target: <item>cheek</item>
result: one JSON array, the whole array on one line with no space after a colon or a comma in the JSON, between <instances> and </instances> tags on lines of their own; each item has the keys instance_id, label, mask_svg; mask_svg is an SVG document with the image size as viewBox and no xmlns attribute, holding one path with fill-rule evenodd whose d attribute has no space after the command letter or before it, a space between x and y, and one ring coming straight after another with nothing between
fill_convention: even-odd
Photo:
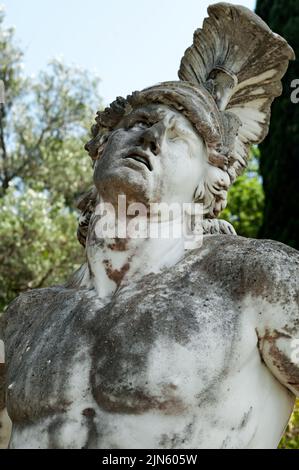
<instances>
[{"instance_id":1,"label":"cheek","mask_svg":"<svg viewBox=\"0 0 299 470\"><path fill-rule=\"evenodd\" d=\"M167 155L165 155L162 163L163 169L163 180L168 182L167 186L169 191L180 196L184 199L191 200L195 189L198 184L203 173L203 166L200 157L190 157L190 149L187 143L182 142L175 145L169 145L167 151Z\"/></svg>"},{"instance_id":2,"label":"cheek","mask_svg":"<svg viewBox=\"0 0 299 470\"><path fill-rule=\"evenodd\" d=\"M198 156L191 155L191 150L187 143L183 142L178 144L172 153L171 159L173 164L174 173L177 177L182 183L182 179L188 179L190 182L194 180L198 180L203 169L202 166L200 157Z\"/></svg>"},{"instance_id":3,"label":"cheek","mask_svg":"<svg viewBox=\"0 0 299 470\"><path fill-rule=\"evenodd\" d=\"M200 180L200 170L198 162L190 159L179 162L181 163L177 165L177 171L175 172L174 179L178 194L179 192L183 195L187 202L191 201L195 190Z\"/></svg>"},{"instance_id":4,"label":"cheek","mask_svg":"<svg viewBox=\"0 0 299 470\"><path fill-rule=\"evenodd\" d=\"M138 136L136 132L131 131L127 131L123 129L118 129L112 133L106 145L105 149L104 154L109 154L109 156L116 154L122 153L122 150L130 145L137 140L138 140Z\"/></svg>"}]
</instances>

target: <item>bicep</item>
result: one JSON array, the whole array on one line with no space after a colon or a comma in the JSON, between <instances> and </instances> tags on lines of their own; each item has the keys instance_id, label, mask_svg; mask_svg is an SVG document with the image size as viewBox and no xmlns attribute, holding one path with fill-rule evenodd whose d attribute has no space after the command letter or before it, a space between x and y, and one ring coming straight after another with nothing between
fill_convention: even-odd
<instances>
[{"instance_id":1,"label":"bicep","mask_svg":"<svg viewBox=\"0 0 299 470\"><path fill-rule=\"evenodd\" d=\"M5 407L6 406L5 399L5 387L6 383L5 378L5 364L4 347L4 343L1 337L1 330L0 333L0 449L7 448L10 436L11 430L11 422L8 416L7 411Z\"/></svg>"},{"instance_id":2,"label":"bicep","mask_svg":"<svg viewBox=\"0 0 299 470\"><path fill-rule=\"evenodd\" d=\"M265 252L262 257L264 277L262 283L266 288L257 300L256 307L258 313L257 332L261 357L268 368L280 382L297 396L299 396L299 288L298 284L299 276L299 253L294 249L276 242L267 242L265 246Z\"/></svg>"},{"instance_id":3,"label":"bicep","mask_svg":"<svg viewBox=\"0 0 299 470\"><path fill-rule=\"evenodd\" d=\"M259 348L262 358L266 365L276 378L293 393L297 396L299 396L299 335L293 336L283 329L279 330L274 330L266 329L263 335L258 332L259 344Z\"/></svg>"}]
</instances>

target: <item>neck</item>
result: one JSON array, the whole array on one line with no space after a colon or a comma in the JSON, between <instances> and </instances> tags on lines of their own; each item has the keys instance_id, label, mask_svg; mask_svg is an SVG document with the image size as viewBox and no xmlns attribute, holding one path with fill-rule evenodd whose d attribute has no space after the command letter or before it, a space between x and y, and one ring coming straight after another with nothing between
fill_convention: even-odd
<instances>
[{"instance_id":1,"label":"neck","mask_svg":"<svg viewBox=\"0 0 299 470\"><path fill-rule=\"evenodd\" d=\"M156 273L167 267L175 265L184 255L184 238L165 237L166 231L169 227L169 222L148 223L148 233L155 234L162 230L164 236L159 238L104 238L98 239L93 243L87 244L87 257L90 273L91 282L101 299L108 299L122 286L134 282L149 273Z\"/></svg>"},{"instance_id":2,"label":"neck","mask_svg":"<svg viewBox=\"0 0 299 470\"><path fill-rule=\"evenodd\" d=\"M96 230L98 222L102 222L104 218L95 211L88 219L88 236L86 242L87 263L83 264L71 277L65 285L69 288L81 288L95 289L99 298L109 300L120 287L135 281L150 273L156 273L165 268L173 266L183 258L185 249L193 250L202 247L203 235L214 234L221 234L236 235L234 228L227 221L216 219L202 219L199 210L199 218L195 216L184 218L179 217L171 221L157 222L145 217L148 236L141 238L124 236L118 233L116 238L99 237ZM133 220L127 219L126 228ZM190 222L192 218L192 228L190 234ZM175 232L176 236L166 236ZM118 226L118 219L115 225ZM122 221L120 225L124 226Z\"/></svg>"}]
</instances>

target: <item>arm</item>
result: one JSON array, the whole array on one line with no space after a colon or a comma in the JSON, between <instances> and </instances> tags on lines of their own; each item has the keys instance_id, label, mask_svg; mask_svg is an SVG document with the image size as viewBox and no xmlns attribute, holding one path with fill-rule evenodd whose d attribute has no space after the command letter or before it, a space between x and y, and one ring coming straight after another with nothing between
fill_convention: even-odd
<instances>
[{"instance_id":1,"label":"arm","mask_svg":"<svg viewBox=\"0 0 299 470\"><path fill-rule=\"evenodd\" d=\"M0 449L7 447L9 442L11 431L11 423L6 411L5 388L5 365L4 346L4 342L2 338L3 336L1 329L1 317L0 320Z\"/></svg>"},{"instance_id":2,"label":"arm","mask_svg":"<svg viewBox=\"0 0 299 470\"><path fill-rule=\"evenodd\" d=\"M267 260L269 271L268 280L271 280L271 285L268 286L267 292L267 296L261 300L259 307L259 318L257 331L259 348L263 360L275 377L286 387L297 396L299 396L299 278L299 253L293 249L277 243L277 252L270 255L271 260Z\"/></svg>"}]
</instances>

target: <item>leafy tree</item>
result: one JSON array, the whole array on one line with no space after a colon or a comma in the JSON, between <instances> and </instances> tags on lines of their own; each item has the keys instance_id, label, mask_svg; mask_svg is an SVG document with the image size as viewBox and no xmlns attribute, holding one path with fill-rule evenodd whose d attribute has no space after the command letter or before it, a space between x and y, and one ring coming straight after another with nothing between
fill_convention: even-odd
<instances>
[{"instance_id":1,"label":"leafy tree","mask_svg":"<svg viewBox=\"0 0 299 470\"><path fill-rule=\"evenodd\" d=\"M14 186L11 186L0 200L1 219L0 224L0 235L1 241L0 256L1 272L0 276L1 292L0 302L3 307L13 298L23 291L33 288L41 287L46 284L56 284L65 279L66 273L71 272L80 261L80 249L75 237L76 225L76 214L65 207L65 200L63 196L52 202L45 192L37 191L27 187L21 192L17 192Z\"/></svg>"},{"instance_id":2,"label":"leafy tree","mask_svg":"<svg viewBox=\"0 0 299 470\"><path fill-rule=\"evenodd\" d=\"M83 147L88 138L90 124L93 120L94 110L99 108L101 102L97 90L98 79L89 75L87 71L74 67L69 67L56 60L51 61L46 71L41 72L36 79L23 76L21 64L22 53L15 43L13 29L4 27L4 13L0 10L0 76L5 88L5 103L0 105L0 207L1 211L0 228L0 260L1 264L0 287L0 310L20 292L32 288L62 282L72 270L76 268L81 261L82 251L76 239L76 213L74 209L76 197L90 186L92 178L90 162Z\"/></svg>"}]
</instances>

